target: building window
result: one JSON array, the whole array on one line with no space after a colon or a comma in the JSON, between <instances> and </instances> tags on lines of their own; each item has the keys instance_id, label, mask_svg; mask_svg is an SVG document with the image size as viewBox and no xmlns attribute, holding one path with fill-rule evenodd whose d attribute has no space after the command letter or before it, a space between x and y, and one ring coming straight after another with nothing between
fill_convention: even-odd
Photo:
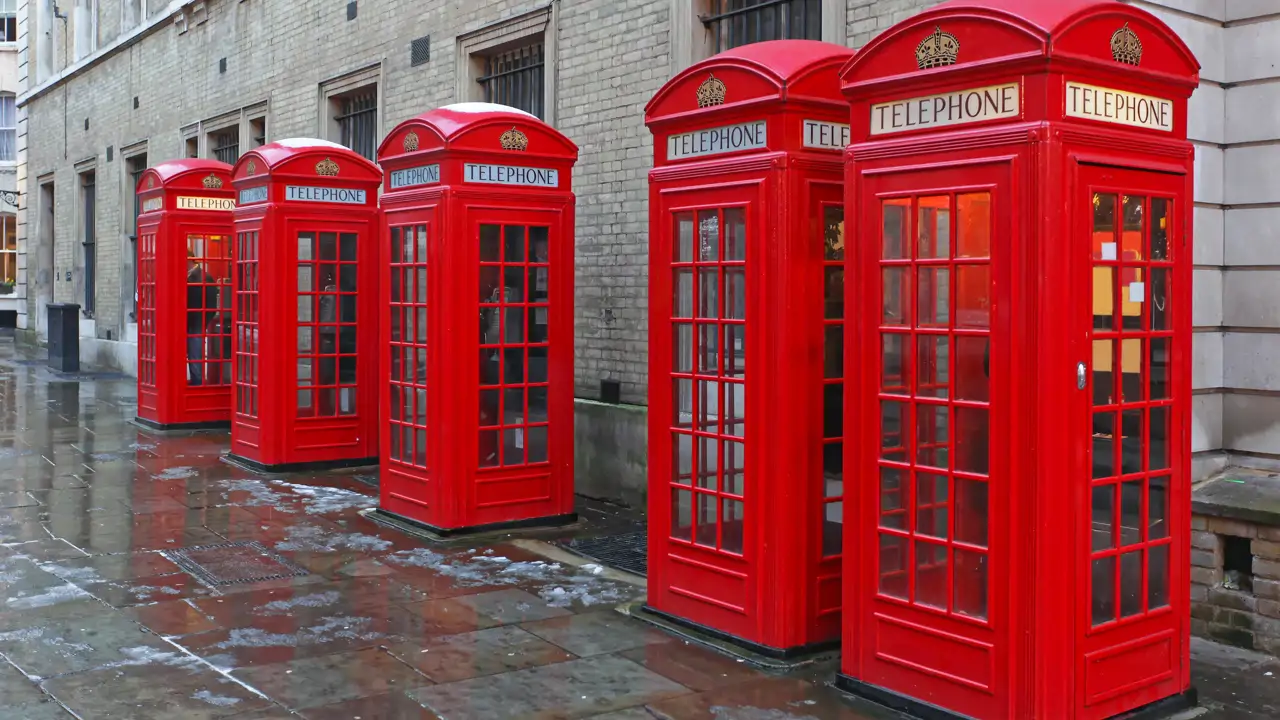
<instances>
[{"instance_id":1,"label":"building window","mask_svg":"<svg viewBox=\"0 0 1280 720\"><path fill-rule=\"evenodd\" d=\"M249 119L249 132L251 143L251 148L256 148L266 144L267 140L266 118L263 116Z\"/></svg>"},{"instance_id":2,"label":"building window","mask_svg":"<svg viewBox=\"0 0 1280 720\"><path fill-rule=\"evenodd\" d=\"M12 162L16 160L16 96L9 93L0 93L0 162Z\"/></svg>"},{"instance_id":3,"label":"building window","mask_svg":"<svg viewBox=\"0 0 1280 720\"><path fill-rule=\"evenodd\" d=\"M785 39L822 39L822 0L712 0L710 7L711 13L700 18L703 24L714 36L714 52L720 52L736 47L761 41Z\"/></svg>"},{"instance_id":4,"label":"building window","mask_svg":"<svg viewBox=\"0 0 1280 720\"><path fill-rule=\"evenodd\" d=\"M190 159L199 157L199 140L198 136L192 135L184 138L184 157Z\"/></svg>"},{"instance_id":5,"label":"building window","mask_svg":"<svg viewBox=\"0 0 1280 720\"><path fill-rule=\"evenodd\" d=\"M13 294L16 286L17 270L16 216L8 213L0 214L0 295Z\"/></svg>"},{"instance_id":6,"label":"building window","mask_svg":"<svg viewBox=\"0 0 1280 720\"><path fill-rule=\"evenodd\" d=\"M17 0L0 0L0 42L17 42L17 29L16 6Z\"/></svg>"},{"instance_id":7,"label":"building window","mask_svg":"<svg viewBox=\"0 0 1280 720\"><path fill-rule=\"evenodd\" d=\"M132 268L134 277L133 281L134 291L128 300L128 318L132 321L136 321L137 313L138 290L137 286L139 263L137 236L137 219L140 213L141 206L137 189L143 174L148 166L146 153L141 153L126 158L126 170L129 182L128 189L132 194L133 198L132 207L132 220L128 228L133 260Z\"/></svg>"},{"instance_id":8,"label":"building window","mask_svg":"<svg viewBox=\"0 0 1280 720\"><path fill-rule=\"evenodd\" d=\"M337 114L333 117L338 127L338 142L370 160L376 160L378 142L377 85L361 87L333 98L337 105Z\"/></svg>"},{"instance_id":9,"label":"building window","mask_svg":"<svg viewBox=\"0 0 1280 720\"><path fill-rule=\"evenodd\" d=\"M81 183L83 242L84 293L82 311L86 317L92 317L95 309L96 281L96 230L95 226L96 212L96 176L94 172L87 172L80 175Z\"/></svg>"},{"instance_id":10,"label":"building window","mask_svg":"<svg viewBox=\"0 0 1280 720\"><path fill-rule=\"evenodd\" d=\"M539 118L543 118L545 97L544 80L545 54L544 43L540 40L527 45L485 56L485 74L477 79L483 90L485 101L505 105L523 110Z\"/></svg>"},{"instance_id":11,"label":"building window","mask_svg":"<svg viewBox=\"0 0 1280 720\"><path fill-rule=\"evenodd\" d=\"M238 124L209 133L209 142L214 159L231 165L235 164L239 157L239 129Z\"/></svg>"}]
</instances>

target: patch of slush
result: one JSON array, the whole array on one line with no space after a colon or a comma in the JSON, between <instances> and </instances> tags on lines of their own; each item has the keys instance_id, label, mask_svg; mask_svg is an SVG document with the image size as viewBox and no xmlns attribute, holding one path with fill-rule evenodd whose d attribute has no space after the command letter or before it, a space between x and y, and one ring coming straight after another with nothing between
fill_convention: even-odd
<instances>
[{"instance_id":1,"label":"patch of slush","mask_svg":"<svg viewBox=\"0 0 1280 720\"><path fill-rule=\"evenodd\" d=\"M288 538L275 544L275 550L305 552L334 552L344 549L361 552L376 552L385 550L393 544L389 541L360 533L330 533L316 526L289 526L286 531Z\"/></svg>"},{"instance_id":2,"label":"patch of slush","mask_svg":"<svg viewBox=\"0 0 1280 720\"><path fill-rule=\"evenodd\" d=\"M338 616L322 618L318 624L303 629L293 634L268 633L258 628L232 629L228 639L213 646L220 649L266 647L296 647L321 644L334 640L343 639L368 641L383 638L384 634L366 629L373 621L369 618Z\"/></svg>"},{"instance_id":3,"label":"patch of slush","mask_svg":"<svg viewBox=\"0 0 1280 720\"><path fill-rule=\"evenodd\" d=\"M39 639L43 636L44 632L43 628L34 627L17 630L4 632L0 632L0 642L29 642Z\"/></svg>"},{"instance_id":4,"label":"patch of slush","mask_svg":"<svg viewBox=\"0 0 1280 720\"><path fill-rule=\"evenodd\" d=\"M261 611L268 614L285 613L297 607L315 608L326 607L336 603L342 598L338 591L326 591L297 597L285 600L278 600L270 602L261 607Z\"/></svg>"},{"instance_id":5,"label":"patch of slush","mask_svg":"<svg viewBox=\"0 0 1280 720\"><path fill-rule=\"evenodd\" d=\"M135 647L123 648L119 651L125 656L126 660L115 663L114 666L160 664L179 668L196 669L201 665L201 660L196 657L181 653L169 652L146 646L139 646Z\"/></svg>"},{"instance_id":6,"label":"patch of slush","mask_svg":"<svg viewBox=\"0 0 1280 720\"><path fill-rule=\"evenodd\" d=\"M91 453L88 458L97 463L105 463L114 462L123 459L122 454L111 452L100 452L96 453Z\"/></svg>"},{"instance_id":7,"label":"patch of slush","mask_svg":"<svg viewBox=\"0 0 1280 720\"><path fill-rule=\"evenodd\" d=\"M199 474L196 468L188 466L177 466L166 469L159 473L151 475L152 479L163 480L171 480L192 478Z\"/></svg>"},{"instance_id":8,"label":"patch of slush","mask_svg":"<svg viewBox=\"0 0 1280 720\"><path fill-rule=\"evenodd\" d=\"M30 609L51 606L74 600L91 598L91 595L73 584L68 583L48 588L37 594L16 597L12 597L6 600L6 606L13 609Z\"/></svg>"},{"instance_id":9,"label":"patch of slush","mask_svg":"<svg viewBox=\"0 0 1280 720\"><path fill-rule=\"evenodd\" d=\"M215 695L207 690L200 690L191 696L192 699L199 700L218 707L228 707L236 704L240 702L238 698Z\"/></svg>"},{"instance_id":10,"label":"patch of slush","mask_svg":"<svg viewBox=\"0 0 1280 720\"><path fill-rule=\"evenodd\" d=\"M135 451L154 451L158 447L157 444L151 443L132 443L127 447Z\"/></svg>"},{"instance_id":11,"label":"patch of slush","mask_svg":"<svg viewBox=\"0 0 1280 720\"><path fill-rule=\"evenodd\" d=\"M739 707L713 706L710 711L716 720L820 720L812 715L798 715L775 709L763 709L749 706Z\"/></svg>"},{"instance_id":12,"label":"patch of slush","mask_svg":"<svg viewBox=\"0 0 1280 720\"><path fill-rule=\"evenodd\" d=\"M311 514L322 514L340 512L350 510L362 510L377 506L376 498L360 493L344 489L320 486L311 486L278 481L273 481L273 485L286 488L303 497L306 511Z\"/></svg>"},{"instance_id":13,"label":"patch of slush","mask_svg":"<svg viewBox=\"0 0 1280 720\"><path fill-rule=\"evenodd\" d=\"M95 568L88 566L75 566L69 567L50 562L39 564L40 569L52 574L65 581L80 584L88 584L105 582L105 578L101 577Z\"/></svg>"},{"instance_id":14,"label":"patch of slush","mask_svg":"<svg viewBox=\"0 0 1280 720\"><path fill-rule=\"evenodd\" d=\"M286 497L268 487L264 482L253 479L242 479L238 480L225 481L221 484L231 492L240 492L248 495L248 499L231 504L246 506L269 506L286 513L293 512L292 508L285 505Z\"/></svg>"},{"instance_id":15,"label":"patch of slush","mask_svg":"<svg viewBox=\"0 0 1280 720\"><path fill-rule=\"evenodd\" d=\"M179 595L183 592L179 589L168 586L147 586L143 586L125 587L128 591L140 600L147 600L157 593L168 595Z\"/></svg>"},{"instance_id":16,"label":"patch of slush","mask_svg":"<svg viewBox=\"0 0 1280 720\"><path fill-rule=\"evenodd\" d=\"M385 557L384 562L405 566L425 568L451 579L460 587L529 585L551 607L589 606L620 603L631 599L637 592L633 586L600 577L604 569L592 563L575 569L555 562L535 561L514 561L502 556L492 555L490 550L478 555L474 551L449 557L425 548L396 551Z\"/></svg>"}]
</instances>

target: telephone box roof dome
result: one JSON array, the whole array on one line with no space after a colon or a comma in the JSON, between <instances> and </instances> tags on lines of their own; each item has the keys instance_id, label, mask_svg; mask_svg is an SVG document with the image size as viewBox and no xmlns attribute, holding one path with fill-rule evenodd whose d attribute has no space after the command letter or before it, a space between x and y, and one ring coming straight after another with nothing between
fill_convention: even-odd
<instances>
[{"instance_id":1,"label":"telephone box roof dome","mask_svg":"<svg viewBox=\"0 0 1280 720\"><path fill-rule=\"evenodd\" d=\"M646 123L699 110L759 100L783 100L800 97L821 101L843 101L838 94L838 69L854 55L854 51L841 45L813 40L775 40L747 44L720 53L692 65L667 82L646 105ZM712 75L719 81L718 100L705 104L697 100L695 92Z\"/></svg>"},{"instance_id":2,"label":"telephone box roof dome","mask_svg":"<svg viewBox=\"0 0 1280 720\"><path fill-rule=\"evenodd\" d=\"M379 147L378 156L380 161L390 157L444 149L455 150L488 150L517 151L525 154L576 158L578 148L570 139L531 113L505 105L483 102L465 102L435 108L402 122L388 134ZM499 138L510 130L513 137L504 146Z\"/></svg>"},{"instance_id":3,"label":"telephone box roof dome","mask_svg":"<svg viewBox=\"0 0 1280 720\"><path fill-rule=\"evenodd\" d=\"M295 159L304 157L328 159L346 164L353 164L364 169L362 175L375 175L381 178L381 170L377 165L345 146L327 140L312 138L286 138L261 146L242 154L235 166L234 174L237 179L283 169L284 165ZM249 166L250 161L254 163L251 173ZM347 177L345 171L342 176Z\"/></svg>"},{"instance_id":4,"label":"telephone box roof dome","mask_svg":"<svg viewBox=\"0 0 1280 720\"><path fill-rule=\"evenodd\" d=\"M887 29L862 48L839 73L846 89L864 83L916 81L962 70L1004 67L1010 74L1019 68L1034 72L1045 67L1045 62L1122 74L1166 86L1179 86L1189 94L1198 84L1199 63L1182 39L1159 18L1139 7L1114 0L948 0ZM936 45L938 58L920 57L931 35L948 45Z\"/></svg>"},{"instance_id":5,"label":"telephone box roof dome","mask_svg":"<svg viewBox=\"0 0 1280 720\"><path fill-rule=\"evenodd\" d=\"M154 174L161 184L166 184L178 177L191 173L207 173L214 172L229 175L233 169L230 165L216 160L190 158L192 159L179 159L162 162L147 169L147 173Z\"/></svg>"}]
</instances>

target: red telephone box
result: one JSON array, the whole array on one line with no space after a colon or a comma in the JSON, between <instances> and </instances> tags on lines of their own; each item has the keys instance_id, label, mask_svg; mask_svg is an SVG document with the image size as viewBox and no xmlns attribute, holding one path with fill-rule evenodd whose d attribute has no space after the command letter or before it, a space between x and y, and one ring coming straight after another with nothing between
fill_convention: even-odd
<instances>
[{"instance_id":1,"label":"red telephone box","mask_svg":"<svg viewBox=\"0 0 1280 720\"><path fill-rule=\"evenodd\" d=\"M527 525L563 524L574 520L573 440L573 382L574 202L570 175L578 153L574 143L532 115L499 104L465 103L439 108L402 123L383 142L378 156L387 173L383 196L381 373L378 393L382 395L381 455L383 462L380 511L445 534Z\"/></svg>"},{"instance_id":2,"label":"red telephone box","mask_svg":"<svg viewBox=\"0 0 1280 720\"><path fill-rule=\"evenodd\" d=\"M848 467L861 481L847 508L842 686L910 711L976 718L1105 718L1148 706L1155 710L1195 702L1189 683L1189 550L1193 150L1186 139L1188 98L1198 83L1198 62L1168 26L1140 8L1104 0L965 0L945 3L887 30L841 70L853 111L845 195L857 237L848 259L851 317Z\"/></svg>"},{"instance_id":3,"label":"red telephone box","mask_svg":"<svg viewBox=\"0 0 1280 720\"><path fill-rule=\"evenodd\" d=\"M843 151L848 139L847 104L839 94L837 69L853 55L846 47L814 41L790 40L747 44L694 65L671 80L648 104L645 118L655 138L655 168L650 174L649 576L647 609L767 654L785 656L835 642L839 635L842 501L844 268Z\"/></svg>"},{"instance_id":4,"label":"red telephone box","mask_svg":"<svg viewBox=\"0 0 1280 720\"><path fill-rule=\"evenodd\" d=\"M324 140L286 139L244 153L232 171L238 200L234 218L235 237L232 448L228 460L255 470L277 472L309 468L376 464L377 369L374 352L377 340L377 189L383 175L377 165L344 147Z\"/></svg>"},{"instance_id":5,"label":"red telephone box","mask_svg":"<svg viewBox=\"0 0 1280 720\"><path fill-rule=\"evenodd\" d=\"M230 334L231 308L231 229L234 204L229 165L214 160L187 159L165 162L145 171L136 189L140 212L137 223L138 408L136 422L148 428L167 430L227 427L230 420L231 369Z\"/></svg>"}]
</instances>

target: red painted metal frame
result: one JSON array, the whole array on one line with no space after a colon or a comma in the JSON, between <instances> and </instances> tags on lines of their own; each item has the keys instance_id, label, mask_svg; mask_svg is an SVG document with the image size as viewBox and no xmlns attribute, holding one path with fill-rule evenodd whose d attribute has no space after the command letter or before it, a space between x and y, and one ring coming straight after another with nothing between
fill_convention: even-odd
<instances>
[{"instance_id":1,"label":"red painted metal frame","mask_svg":"<svg viewBox=\"0 0 1280 720\"><path fill-rule=\"evenodd\" d=\"M852 110L852 144L847 152L846 203L857 235L848 258L850 325L848 336L847 468L862 481L846 505L844 651L840 684L889 704L977 718L1105 718L1156 703L1189 700L1189 610L1192 147L1186 140L1187 99L1198 84L1198 63L1173 32L1148 12L1113 1L952 1L900 24L873 40L840 73ZM1011 82L1020 83L1018 116L944 127L871 135L873 104ZM886 259L886 237L917 246L920 198L943 196L953 209L964 193L990 193L989 260L942 252L943 260L921 259L918 247L899 260ZM1066 117L1068 81L1168 99L1175 119L1168 131ZM901 297L886 291L889 276L917 280L932 267L951 267L990 263L990 284L949 281L947 310L954 316L988 293L989 330L929 326L920 306L940 299L912 283ZM978 381L976 343L948 358L946 376L922 371L915 341L886 356L883 338L894 333L919 336L990 338L982 363L989 393L976 401L957 384ZM960 41L958 62L924 71L917 67L916 46L940 29ZM921 454L920 408L956 408L928 437L947 440L948 460ZM1095 228L1094 193L1133 197L1128 225L1116 210L1115 229ZM1124 26L1140 36L1144 54L1137 67L1113 59L1110 39ZM1115 353L1102 363L1094 356L1094 339L1121 349L1120 369L1140 380L1120 406ZM939 465L948 491L942 502L922 502L919 467ZM1168 412L1166 470L1148 422ZM962 245L973 218L949 211L948 239ZM1151 331L1152 306L1170 304L1168 328ZM1168 200L1163 242L1152 214L1154 197ZM1137 581L1122 599L1116 556ZM892 429L885 403L900 400L904 422ZM1113 392L1094 405L1094 382L1113 382ZM1169 272L1171 280L1153 292L1150 273ZM914 203L900 227L893 202ZM1133 252L1112 258L1104 237ZM986 498L956 490L985 482ZM900 302L906 315L885 317L886 304ZM939 540L928 523L945 507ZM1167 482L1167 506L1159 513L1159 482ZM1148 253L1167 241L1167 257L1153 261ZM989 459L975 475L972 458L984 451ZM1142 349L1141 362L1124 362L1130 349ZM972 413L989 406L985 429ZM945 579L942 594L929 585L935 574ZM922 563L920 549L944 548Z\"/></svg>"},{"instance_id":2,"label":"red painted metal frame","mask_svg":"<svg viewBox=\"0 0 1280 720\"><path fill-rule=\"evenodd\" d=\"M469 103L436 109L402 123L387 136L378 153L387 176L382 199L379 392L382 399L380 452L383 468L379 511L448 534L522 525L562 524L574 520L573 442L574 202L571 173L579 151L569 139L530 115L499 105ZM555 170L555 187L469 182L465 167L472 164ZM521 227L525 233L518 249L514 238ZM499 227L498 246L489 233ZM545 396L545 419L537 409ZM498 338L481 335L496 327ZM419 242L419 229L426 231L426 243Z\"/></svg>"},{"instance_id":3,"label":"red painted metal frame","mask_svg":"<svg viewBox=\"0 0 1280 720\"><path fill-rule=\"evenodd\" d=\"M322 140L294 139L268 144L243 154L232 172L238 200L234 228L237 253L234 283L236 310L233 332L234 378L231 461L262 471L375 464L377 451L377 370L373 352L377 338L378 307L377 188L382 179L381 168L346 148ZM293 185L365 192L363 203L288 200L286 187ZM327 269L332 271L331 290L300 291L300 276L318 286ZM315 236L307 244L313 255L309 259L300 247L300 236ZM323 235L334 234L331 258ZM313 357L310 365L299 364L300 355ZM355 235L355 251L342 244ZM348 375L342 380L344 357Z\"/></svg>"},{"instance_id":4,"label":"red painted metal frame","mask_svg":"<svg viewBox=\"0 0 1280 720\"><path fill-rule=\"evenodd\" d=\"M649 498L648 609L773 655L791 654L836 641L840 624L840 403L843 290L824 299L824 288L842 284L843 220L839 150L805 147L804 120L844 125L847 107L837 92L836 69L853 55L847 48L811 40L754 43L717 55L682 72L655 95L646 108L646 121L655 138L655 168L650 174ZM668 139L675 135L752 121L766 122L766 147L684 159L668 157ZM698 89L712 76L724 84L725 104L699 108ZM834 421L824 422L824 398L834 398Z\"/></svg>"},{"instance_id":5,"label":"red painted metal frame","mask_svg":"<svg viewBox=\"0 0 1280 720\"><path fill-rule=\"evenodd\" d=\"M231 201L230 165L212 160L187 159L161 163L144 172L136 189L142 209L137 221L138 265L138 423L157 429L184 429L226 427L230 420L230 378L224 372L224 349L229 347L230 306L223 304L230 292L231 233L232 213L204 200ZM203 306L190 310L188 281L191 261L197 262L208 282L196 290ZM199 256L189 256L193 240L198 240ZM198 322L200 332L190 333L189 322ZM190 343L196 343L200 351L190 352ZM191 205L212 206L207 209L191 209Z\"/></svg>"}]
</instances>

